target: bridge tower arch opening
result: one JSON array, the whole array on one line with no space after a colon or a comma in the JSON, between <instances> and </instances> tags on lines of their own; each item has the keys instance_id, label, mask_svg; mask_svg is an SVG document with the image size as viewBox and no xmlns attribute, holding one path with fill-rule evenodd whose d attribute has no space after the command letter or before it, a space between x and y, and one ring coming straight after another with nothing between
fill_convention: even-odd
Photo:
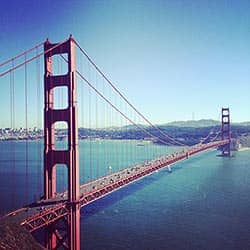
<instances>
[{"instance_id":1,"label":"bridge tower arch opening","mask_svg":"<svg viewBox=\"0 0 250 250\"><path fill-rule=\"evenodd\" d=\"M222 156L227 156L227 157L231 156L231 137L230 120L230 112L229 108L222 108L221 113L221 134L222 140L229 140L229 143L223 145L221 150L222 152Z\"/></svg>"},{"instance_id":2,"label":"bridge tower arch opening","mask_svg":"<svg viewBox=\"0 0 250 250\"><path fill-rule=\"evenodd\" d=\"M80 190L79 183L78 134L77 113L77 99L75 57L75 44L74 40L71 36L67 41L61 43L53 44L47 40L44 44L44 69L45 67L44 79L44 133L44 199L56 198L56 164L63 164L67 166L68 192L68 207L69 211L68 218L68 248L73 250L80 249L80 213L79 194ZM66 122L67 126L68 144L66 149L62 150L57 150L55 146L56 141L55 134L55 122ZM48 226L47 234L45 238L45 244L48 249L56 249L58 244L58 238L55 225ZM63 55L66 55L67 66L67 70L66 74L54 74L53 69L54 63L53 56ZM67 107L61 108L55 108L55 88L62 87L67 88Z\"/></svg>"}]
</instances>

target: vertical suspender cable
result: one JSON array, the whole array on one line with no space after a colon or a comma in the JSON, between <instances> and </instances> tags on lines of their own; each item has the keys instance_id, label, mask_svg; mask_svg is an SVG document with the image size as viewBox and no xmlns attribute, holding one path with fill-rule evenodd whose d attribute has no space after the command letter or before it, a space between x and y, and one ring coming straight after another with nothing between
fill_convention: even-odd
<instances>
[{"instance_id":1,"label":"vertical suspender cable","mask_svg":"<svg viewBox=\"0 0 250 250\"><path fill-rule=\"evenodd\" d=\"M79 147L80 153L80 163L82 179L85 184L86 180L86 176L85 176L87 172L85 167L86 167L85 161L87 157L85 155L85 145L86 139L85 141L86 136L85 123L85 116L86 112L84 110L85 105L84 104L84 85L79 85L77 86L81 86L81 92L80 96L81 102L81 126L82 130L81 135L80 133L82 139L81 140L81 146Z\"/></svg>"},{"instance_id":2,"label":"vertical suspender cable","mask_svg":"<svg viewBox=\"0 0 250 250\"><path fill-rule=\"evenodd\" d=\"M125 146L126 145L124 153L125 155L125 161L128 162L128 151L129 153L128 148L128 144L129 146L128 139L129 141L128 134L128 120L124 118L125 119L126 133L126 138L127 138L126 142ZM125 113L128 115L126 102L125 104Z\"/></svg>"},{"instance_id":3,"label":"vertical suspender cable","mask_svg":"<svg viewBox=\"0 0 250 250\"><path fill-rule=\"evenodd\" d=\"M123 153L122 155L123 147L124 145L123 140L119 141L121 142L120 145L118 153L119 153L120 165L119 170L121 170L123 161ZM120 116L119 123L119 127L122 128L122 131L121 136L124 130L122 122L122 116ZM122 106L123 108L121 98L120 100L120 107L123 112ZM122 137L120 138L122 139Z\"/></svg>"},{"instance_id":4,"label":"vertical suspender cable","mask_svg":"<svg viewBox=\"0 0 250 250\"><path fill-rule=\"evenodd\" d=\"M37 93L37 133L39 133L41 124L40 113L41 113L40 106L41 99L40 86L40 57L38 57L36 61L36 69ZM37 142L37 163L38 161L37 168L37 191L39 196L38 199L40 198L42 192L41 181L41 165L42 161L41 154L42 153L41 148L41 142L39 139ZM38 47L36 50L36 55L38 55Z\"/></svg>"},{"instance_id":5,"label":"vertical suspender cable","mask_svg":"<svg viewBox=\"0 0 250 250\"><path fill-rule=\"evenodd\" d=\"M115 154L110 153L112 152L111 147L112 149L112 144L111 142L108 148L108 157L109 155L108 159L110 160L108 160L110 164L112 161L112 165L111 163L109 167L110 172L112 172L112 168L114 167L113 165L115 164L115 160L116 156L113 155ZM108 123L108 127L111 128L112 124L112 122L111 124L112 120L111 115L113 110L112 110L109 108L107 108ZM109 87L109 95L107 95L111 98L109 99L112 100L111 97L111 90ZM110 151L111 149L111 152Z\"/></svg>"},{"instance_id":6,"label":"vertical suspender cable","mask_svg":"<svg viewBox=\"0 0 250 250\"><path fill-rule=\"evenodd\" d=\"M95 145L96 150L95 150L96 166L96 178L99 178L99 142L97 139ZM98 97L96 93L95 94L95 100L96 104L95 102L96 111L95 109L96 115L95 121L96 125L96 138L98 137L98 133L97 135L98 129ZM96 84L98 87L98 78L96 73Z\"/></svg>"},{"instance_id":7,"label":"vertical suspender cable","mask_svg":"<svg viewBox=\"0 0 250 250\"><path fill-rule=\"evenodd\" d=\"M116 166L115 171L119 170L120 166L119 155L119 146L117 146L118 141L116 141L115 146L116 163ZM114 115L112 116L114 117L113 120L114 126L119 128L119 114L118 114L113 111ZM115 101L114 102L116 103L116 107L118 104L117 99L115 95L114 99L115 97ZM117 138L119 141L119 137ZM119 136L119 134L117 135Z\"/></svg>"},{"instance_id":8,"label":"vertical suspender cable","mask_svg":"<svg viewBox=\"0 0 250 250\"><path fill-rule=\"evenodd\" d=\"M81 126L84 132L84 114L85 116L84 107L84 85L80 85L81 87L81 93L80 97L81 105L81 111L80 109L81 115ZM86 159L84 150L84 140L82 143L82 147L79 148L82 150L82 154L80 154L80 163L81 163L80 165L82 169L82 178L84 181L85 183L86 179L85 176L85 171L84 166L85 168L84 159ZM80 56L80 67L83 72L82 55L80 55ZM81 161L82 159L82 163Z\"/></svg>"},{"instance_id":9,"label":"vertical suspender cable","mask_svg":"<svg viewBox=\"0 0 250 250\"><path fill-rule=\"evenodd\" d=\"M13 95L12 93L13 98L12 99L13 103L12 106L13 110L12 114L13 118L13 127L15 130L15 82L14 73L13 71L12 82L12 87ZM16 157L15 146L15 142L13 145L13 166L14 176L16 175L15 170L16 172ZM15 203L15 199L16 185L15 178L13 178L14 180L14 190L13 194L14 192L13 198ZM12 67L14 67L14 61L12 61Z\"/></svg>"},{"instance_id":10,"label":"vertical suspender cable","mask_svg":"<svg viewBox=\"0 0 250 250\"><path fill-rule=\"evenodd\" d=\"M106 174L106 170L107 166L106 161L106 144L107 146L105 139L105 135L103 135L103 139L104 143L102 149L103 147L103 162L104 174ZM106 129L106 102L104 102L103 107L103 113L102 111L103 117L103 128ZM104 79L102 79L102 88L104 94Z\"/></svg>"},{"instance_id":11,"label":"vertical suspender cable","mask_svg":"<svg viewBox=\"0 0 250 250\"><path fill-rule=\"evenodd\" d=\"M12 77L13 79L12 72L10 72L10 80L9 85L10 93L9 91L10 97L10 129L9 133L13 136L13 107L12 109L13 104L12 101L13 97L12 88L13 82ZM14 143L13 140L10 140L10 145L9 143L10 148L9 153L10 151L9 157L10 155L9 163L10 161L11 167L10 165L12 171L12 175L14 175L13 160L13 147ZM11 199L12 197L11 203L11 207L15 208L13 207L15 206L13 196L14 191L12 188L11 192ZM14 187L14 183L12 183L11 187L13 188ZM12 179L11 179L12 181L14 180Z\"/></svg>"},{"instance_id":12,"label":"vertical suspender cable","mask_svg":"<svg viewBox=\"0 0 250 250\"><path fill-rule=\"evenodd\" d=\"M24 71L25 75L25 127L26 131L25 144L25 199L27 203L29 198L28 193L28 135L29 137L28 128L28 95L27 90L28 92L27 79L27 64L26 62L25 64L25 73ZM26 61L27 59L27 55L26 52L24 56L25 58L25 63Z\"/></svg>"},{"instance_id":13,"label":"vertical suspender cable","mask_svg":"<svg viewBox=\"0 0 250 250\"><path fill-rule=\"evenodd\" d=\"M131 153L132 148L131 144L133 143L131 143L132 137L131 130L132 126L130 125L132 125L129 121L128 125L129 127L128 129L130 134L129 138L129 142L128 153L129 164L131 164L132 160ZM128 111L130 115L130 119L132 119L132 118L131 114L132 116L132 111L129 109Z\"/></svg>"},{"instance_id":14,"label":"vertical suspender cable","mask_svg":"<svg viewBox=\"0 0 250 250\"><path fill-rule=\"evenodd\" d=\"M11 134L13 138L12 139L10 143L11 150L10 151L11 157L12 173L12 197L12 207L14 208L16 205L16 175L15 171L16 171L15 152L15 145L14 140L15 132L14 134L15 126L15 100L14 81L14 71L10 72L10 107L11 125ZM11 66L13 69L14 65L14 59L12 59L11 62L12 62Z\"/></svg>"},{"instance_id":15,"label":"vertical suspender cable","mask_svg":"<svg viewBox=\"0 0 250 250\"><path fill-rule=\"evenodd\" d=\"M90 175L90 179L91 181L93 177L92 174L92 136L91 121L91 90L89 87L89 94L88 92L89 98L89 157L90 157L89 161L89 165L90 171L89 170ZM91 73L89 70L89 77L91 80Z\"/></svg>"}]
</instances>

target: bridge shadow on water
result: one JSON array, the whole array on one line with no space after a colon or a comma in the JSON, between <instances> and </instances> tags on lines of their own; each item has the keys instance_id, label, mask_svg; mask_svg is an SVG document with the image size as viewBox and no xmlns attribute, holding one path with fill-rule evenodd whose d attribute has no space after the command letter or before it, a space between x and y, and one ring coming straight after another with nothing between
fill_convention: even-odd
<instances>
[{"instance_id":1,"label":"bridge shadow on water","mask_svg":"<svg viewBox=\"0 0 250 250\"><path fill-rule=\"evenodd\" d=\"M171 171L170 173L166 166L165 168L158 171L159 172L154 172L150 175L138 180L133 183L129 184L118 190L92 203L87 205L81 209L81 219L84 215L84 219L86 219L108 207L109 207L120 201L126 197L134 194L138 191L143 189L145 187L163 178L167 175L174 174L179 170L181 170L183 167L181 163L177 164L179 165L173 166L171 167Z\"/></svg>"}]
</instances>

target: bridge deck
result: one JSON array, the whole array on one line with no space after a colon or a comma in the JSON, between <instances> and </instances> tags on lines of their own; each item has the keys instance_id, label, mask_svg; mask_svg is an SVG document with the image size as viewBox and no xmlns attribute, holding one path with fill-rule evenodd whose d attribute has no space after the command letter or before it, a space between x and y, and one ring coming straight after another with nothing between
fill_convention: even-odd
<instances>
[{"instance_id":1,"label":"bridge deck","mask_svg":"<svg viewBox=\"0 0 250 250\"><path fill-rule=\"evenodd\" d=\"M186 151L182 151L151 160L141 164L137 164L120 171L116 172L100 178L94 181L81 185L80 190L80 198L79 203L81 207L83 207L117 190L154 172L169 165L185 159L191 156L212 148L216 148L229 142L227 139L222 141L218 141L191 147ZM12 212L6 215L9 219L14 220L27 228L30 232L34 231L59 219L68 214L69 213L67 198L67 192L58 194L55 198L48 200L41 200L28 206Z\"/></svg>"}]
</instances>

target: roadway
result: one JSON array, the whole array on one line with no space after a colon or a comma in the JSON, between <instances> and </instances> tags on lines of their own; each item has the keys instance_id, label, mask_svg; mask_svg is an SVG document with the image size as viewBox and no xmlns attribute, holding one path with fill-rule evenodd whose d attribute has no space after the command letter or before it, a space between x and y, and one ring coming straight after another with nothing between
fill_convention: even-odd
<instances>
[{"instance_id":1,"label":"roadway","mask_svg":"<svg viewBox=\"0 0 250 250\"><path fill-rule=\"evenodd\" d=\"M217 141L190 147L186 150L184 150L167 155L139 164L134 165L122 170L110 174L80 186L80 196L79 203L81 207L83 207L125 186L134 182L163 168L180 161L188 158L194 155L212 148L216 148L220 146L229 143L227 139L222 141ZM67 199L67 192L56 194L55 198L47 200L40 200L23 208L13 211L5 216L5 219L15 220L15 222L19 223L27 228L30 232L34 231L59 219L68 214L69 210Z\"/></svg>"}]
</instances>

